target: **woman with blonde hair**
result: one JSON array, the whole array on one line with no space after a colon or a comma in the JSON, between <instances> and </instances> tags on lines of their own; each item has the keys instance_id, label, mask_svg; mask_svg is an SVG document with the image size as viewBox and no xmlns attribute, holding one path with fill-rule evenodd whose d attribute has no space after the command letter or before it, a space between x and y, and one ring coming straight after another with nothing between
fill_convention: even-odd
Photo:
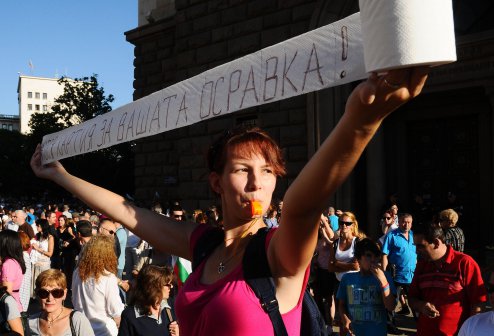
<instances>
[{"instance_id":1,"label":"woman with blonde hair","mask_svg":"<svg viewBox=\"0 0 494 336\"><path fill-rule=\"evenodd\" d=\"M36 294L40 302L41 312L34 314L29 317L29 324L32 335L76 336L90 336L95 335L87 318L83 313L74 310L70 308L64 307L63 303L66 298L67 292L67 282L66 277L60 270L51 269L41 272L36 281Z\"/></svg>"},{"instance_id":2,"label":"woman with blonde hair","mask_svg":"<svg viewBox=\"0 0 494 336\"><path fill-rule=\"evenodd\" d=\"M72 286L72 302L75 309L84 313L88 318L96 336L117 335L120 322L120 317L124 307L119 295L119 290L118 288L119 280L116 276L117 270L117 258L114 249L114 237L99 235L93 237L84 247L81 254L78 266L74 272Z\"/></svg>"},{"instance_id":3,"label":"woman with blonde hair","mask_svg":"<svg viewBox=\"0 0 494 336\"><path fill-rule=\"evenodd\" d=\"M359 231L357 218L352 212L346 211L339 218L339 230L340 234L339 238L335 240L333 247L330 251L328 270L334 272L336 279L332 290L332 294L337 292L340 282L344 274L354 272L358 272L360 268L358 262L355 257L355 243L361 239L365 238L365 234Z\"/></svg>"}]
</instances>

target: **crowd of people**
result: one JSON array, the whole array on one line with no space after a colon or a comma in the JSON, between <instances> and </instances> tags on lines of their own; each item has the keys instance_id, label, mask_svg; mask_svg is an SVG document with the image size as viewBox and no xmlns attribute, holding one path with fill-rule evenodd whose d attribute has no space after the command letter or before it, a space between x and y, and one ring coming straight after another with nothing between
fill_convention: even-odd
<instances>
[{"instance_id":1,"label":"crowd of people","mask_svg":"<svg viewBox=\"0 0 494 336\"><path fill-rule=\"evenodd\" d=\"M326 210L331 197L348 176L384 119L397 108L419 94L427 78L427 66L372 75L354 89L347 102L345 112L338 124L287 190L281 203L274 205L272 198L277 180L286 174L282 151L273 139L262 129L241 126L226 132L213 143L208 152L209 185L218 198L218 208L193 212L193 220L187 220L184 212L177 203L164 215L157 204L151 210L139 207L119 195L72 175L58 162L41 165L41 147L37 148L31 160L31 166L36 176L53 181L76 197L95 213L79 213L50 208L29 224L30 209L15 209L0 236L1 279L8 313L2 318L14 332L23 335L154 335L275 335L301 335L309 317L305 314L307 287L313 286L315 297L329 327L338 319L340 335L385 335L389 325L394 326L394 313L410 313L408 305L417 318L417 330L419 335L454 335L459 331L465 335L477 325L488 325L489 317L479 317L471 322L467 318L480 312L482 303L486 301L486 289L476 262L461 251L465 241L453 211L441 212L439 221L412 230L413 214L399 214L396 203L387 208L381 224L383 235L377 242L367 237L359 228L356 215L351 211ZM177 260L171 256L191 261L194 270L171 301L172 271L166 266ZM22 298L26 296L40 299L41 312L27 317ZM270 280L261 292L252 279ZM70 293L74 310L64 306L64 300ZM265 251L253 260L252 246ZM311 268L316 277L314 286L310 280ZM32 279L26 281L29 267ZM330 314L333 306L339 315Z\"/></svg>"},{"instance_id":2,"label":"crowd of people","mask_svg":"<svg viewBox=\"0 0 494 336\"><path fill-rule=\"evenodd\" d=\"M126 241L132 244L132 233L122 228L123 235L118 235L119 227L114 221L91 210L73 211L65 204L63 213L58 211L58 206L52 205L45 207L39 207L30 213L29 206L15 210L5 206L1 208L0 245L1 275L0 334L7 333L25 335L178 335L179 331L174 312L168 302L173 284L173 273L166 258L150 258L150 248L140 239L130 255L145 258L145 262L130 258L130 271L125 275ZM41 310L35 313L28 307L38 298ZM69 294L70 305L63 305Z\"/></svg>"},{"instance_id":3,"label":"crowd of people","mask_svg":"<svg viewBox=\"0 0 494 336\"><path fill-rule=\"evenodd\" d=\"M5 318L11 330L23 334L42 335L47 330L56 335L74 334L79 335L138 335L166 334L179 335L179 325L175 318L173 297L178 292L174 290L173 257L152 248L148 243L100 213L89 210L74 211L65 204L64 213L40 208L31 213L28 206L21 209L2 208L2 231L0 235L0 258L2 262L2 295L7 294L4 303L8 309ZM370 239L360 228L354 213L329 207L321 214L317 241L308 282L322 316L330 331L337 325L342 335L348 334L363 335L365 330L376 330L375 334L401 334L394 315L407 315L415 318L420 335L457 334L467 318L481 312L482 304L486 299L485 289L479 267L473 259L464 254L465 236L458 224L460 216L452 209L445 209L430 218L429 225L413 227L414 216L409 213L399 213L397 204L393 203L386 208L379 223L383 235L378 239ZM177 201L164 211L159 203L152 205L152 211L178 221L193 221L205 227L223 227L222 212L216 207L186 211ZM283 200L272 202L263 218L264 226L277 229L283 210ZM42 311L27 316L30 300L38 297ZM74 308L62 305L68 294ZM494 275L488 288L491 294L494 288ZM461 335L469 335L464 327ZM474 330L468 321L468 330Z\"/></svg>"}]
</instances>

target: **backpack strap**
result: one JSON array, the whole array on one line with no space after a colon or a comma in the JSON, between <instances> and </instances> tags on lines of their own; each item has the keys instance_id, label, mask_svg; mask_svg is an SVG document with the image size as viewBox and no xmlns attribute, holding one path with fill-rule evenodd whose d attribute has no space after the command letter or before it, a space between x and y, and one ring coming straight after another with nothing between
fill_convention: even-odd
<instances>
[{"instance_id":1,"label":"backpack strap","mask_svg":"<svg viewBox=\"0 0 494 336\"><path fill-rule=\"evenodd\" d=\"M276 297L276 290L267 258L265 243L269 228L261 228L252 238L246 248L242 262L245 280L259 299L262 307L268 315L273 325L273 328L276 336L288 336L287 332L279 310L279 306Z\"/></svg>"},{"instance_id":2,"label":"backpack strap","mask_svg":"<svg viewBox=\"0 0 494 336\"><path fill-rule=\"evenodd\" d=\"M204 260L213 252L215 248L221 244L224 240L224 233L222 229L216 228L212 228L206 230L199 238L194 246L192 264L192 270L194 271L201 263Z\"/></svg>"},{"instance_id":3,"label":"backpack strap","mask_svg":"<svg viewBox=\"0 0 494 336\"><path fill-rule=\"evenodd\" d=\"M5 300L9 294L7 293L9 292L5 292L1 295L0 300L0 313L3 318L6 323L7 321L6 311L5 304Z\"/></svg>"},{"instance_id":4,"label":"backpack strap","mask_svg":"<svg viewBox=\"0 0 494 336\"><path fill-rule=\"evenodd\" d=\"M75 314L75 310L72 310L69 317L70 325L71 332L72 336L77 336L75 329L75 327L73 321L73 315Z\"/></svg>"}]
</instances>

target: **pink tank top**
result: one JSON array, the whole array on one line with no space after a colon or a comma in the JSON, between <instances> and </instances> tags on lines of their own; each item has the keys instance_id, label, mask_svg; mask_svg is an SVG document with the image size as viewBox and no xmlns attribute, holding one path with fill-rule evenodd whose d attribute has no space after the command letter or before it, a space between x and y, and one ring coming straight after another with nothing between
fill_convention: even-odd
<instances>
[{"instance_id":1,"label":"pink tank top","mask_svg":"<svg viewBox=\"0 0 494 336\"><path fill-rule=\"evenodd\" d=\"M258 299L243 277L242 263L228 275L214 283L209 285L202 284L200 280L205 264L205 260L189 277L177 297L175 304L181 336L198 335L235 336L270 336L274 335L272 324L268 316L262 308ZM297 305L290 311L282 315L289 336L300 335L301 313L303 291L302 291ZM191 238L191 247L193 248L198 239L204 231L204 226L198 226ZM303 288L304 290L308 280L309 267L304 278ZM268 235L266 242L267 247L274 231L273 229Z\"/></svg>"}]
</instances>

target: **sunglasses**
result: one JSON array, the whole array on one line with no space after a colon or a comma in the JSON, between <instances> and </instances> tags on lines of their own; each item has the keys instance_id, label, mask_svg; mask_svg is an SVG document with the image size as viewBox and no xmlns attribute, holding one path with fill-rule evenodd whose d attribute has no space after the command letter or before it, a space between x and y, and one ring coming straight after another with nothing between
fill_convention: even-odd
<instances>
[{"instance_id":1,"label":"sunglasses","mask_svg":"<svg viewBox=\"0 0 494 336\"><path fill-rule=\"evenodd\" d=\"M51 293L53 297L57 299L63 297L64 293L64 290L60 288L56 288L51 290L41 289L37 290L37 296L42 299L44 299L48 298L48 297Z\"/></svg>"},{"instance_id":2,"label":"sunglasses","mask_svg":"<svg viewBox=\"0 0 494 336\"><path fill-rule=\"evenodd\" d=\"M340 225L351 226L353 223L353 221L340 221Z\"/></svg>"},{"instance_id":3,"label":"sunglasses","mask_svg":"<svg viewBox=\"0 0 494 336\"><path fill-rule=\"evenodd\" d=\"M388 220L392 218L393 217L385 217L387 216L384 217L382 218Z\"/></svg>"}]
</instances>

